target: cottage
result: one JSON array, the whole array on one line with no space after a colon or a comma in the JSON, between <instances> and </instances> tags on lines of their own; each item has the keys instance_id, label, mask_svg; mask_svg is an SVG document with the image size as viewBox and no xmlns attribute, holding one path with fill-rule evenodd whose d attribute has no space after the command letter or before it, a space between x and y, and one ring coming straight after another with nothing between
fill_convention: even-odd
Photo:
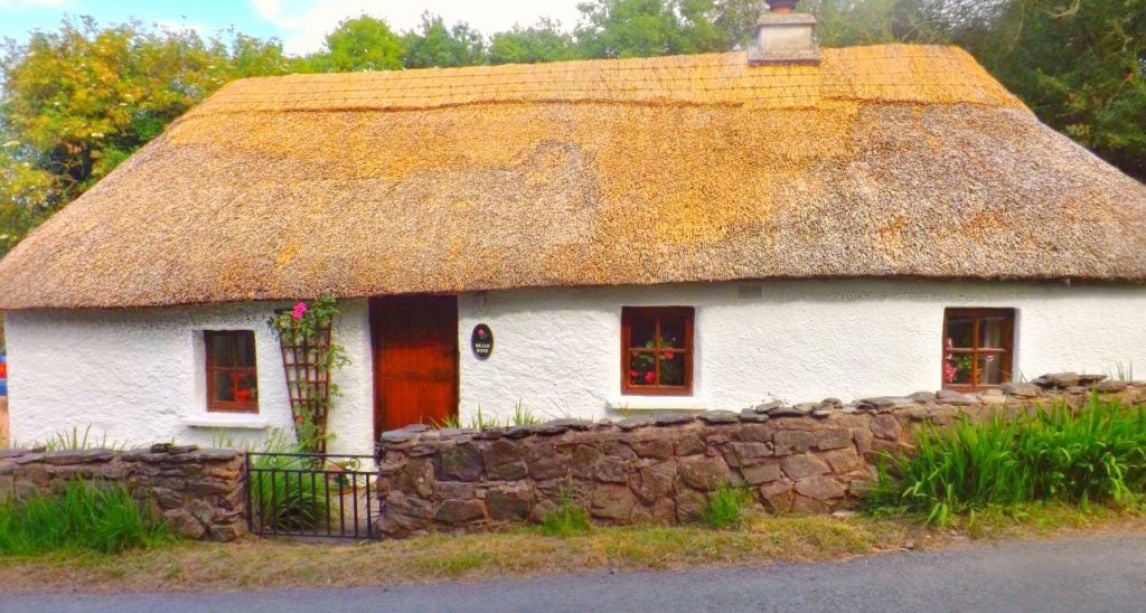
<instances>
[{"instance_id":1,"label":"cottage","mask_svg":"<svg viewBox=\"0 0 1146 613\"><path fill-rule=\"evenodd\" d=\"M279 344L265 321L302 298L332 295L341 301L333 335L352 361L335 373L341 392L329 417L333 451L368 451L379 431L419 421L506 417L522 406L538 416L599 418L642 409L737 409L770 397L802 401L952 387L969 391L1058 370L1146 366L1146 188L1046 126L958 48L896 45L819 50L812 41L810 17L766 15L748 52L657 58L246 79L232 83L199 106L20 244L0 265L0 308L7 312L11 430L19 441L87 425L119 442L208 441L220 428L238 439L263 437L292 420Z\"/></svg>"}]
</instances>

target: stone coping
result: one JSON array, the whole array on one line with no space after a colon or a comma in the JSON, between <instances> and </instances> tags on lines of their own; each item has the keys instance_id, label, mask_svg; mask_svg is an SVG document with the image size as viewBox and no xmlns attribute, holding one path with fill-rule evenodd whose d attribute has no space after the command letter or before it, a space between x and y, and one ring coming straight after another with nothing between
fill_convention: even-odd
<instances>
[{"instance_id":1,"label":"stone coping","mask_svg":"<svg viewBox=\"0 0 1146 613\"><path fill-rule=\"evenodd\" d=\"M1146 403L1146 381L1115 381L1106 376L1065 372L1044 375L1028 383L1009 383L977 393L963 393L951 390L917 392L906 396L883 396L862 398L846 404L837 398L791 404L776 400L765 401L737 412L728 410L643 412L639 415L617 419L589 420L564 418L528 425L477 429L461 428L435 429L420 423L383 433L375 455L380 458L388 448L403 448L420 443L454 440L458 442L556 435L571 431L630 431L642 428L676 426L698 421L710 425L738 423L761 423L772 419L793 418L825 419L837 415L893 413L906 416L916 421L928 421L944 424L963 413L981 413L986 409L1019 409L1062 402L1076 405L1086 400L1090 394L1121 399L1133 405Z\"/></svg>"}]
</instances>

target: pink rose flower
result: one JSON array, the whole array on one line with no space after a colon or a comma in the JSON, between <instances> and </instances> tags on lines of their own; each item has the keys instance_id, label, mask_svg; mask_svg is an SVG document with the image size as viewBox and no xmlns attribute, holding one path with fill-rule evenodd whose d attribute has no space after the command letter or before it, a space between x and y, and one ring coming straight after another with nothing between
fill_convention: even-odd
<instances>
[{"instance_id":1,"label":"pink rose flower","mask_svg":"<svg viewBox=\"0 0 1146 613\"><path fill-rule=\"evenodd\" d=\"M655 372L651 371L645 373L644 378L645 382L651 384L655 381Z\"/></svg>"},{"instance_id":2,"label":"pink rose flower","mask_svg":"<svg viewBox=\"0 0 1146 613\"><path fill-rule=\"evenodd\" d=\"M294 320L300 320L303 316L308 310L307 306L304 301L299 301L294 307L291 315Z\"/></svg>"}]
</instances>

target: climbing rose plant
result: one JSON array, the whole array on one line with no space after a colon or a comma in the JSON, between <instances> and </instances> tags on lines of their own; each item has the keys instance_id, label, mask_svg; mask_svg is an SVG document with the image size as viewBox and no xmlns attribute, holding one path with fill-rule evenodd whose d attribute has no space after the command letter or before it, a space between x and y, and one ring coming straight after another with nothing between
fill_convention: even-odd
<instances>
[{"instance_id":1,"label":"climbing rose plant","mask_svg":"<svg viewBox=\"0 0 1146 613\"><path fill-rule=\"evenodd\" d=\"M299 445L305 451L320 452L325 450L326 442L334 437L326 431L326 419L333 399L339 395L339 389L332 381L332 371L350 363L344 348L335 342L330 334L334 318L340 313L334 297L323 297L309 302L300 300L288 311L277 312L268 320L268 324L278 337L284 352L284 367L287 372L288 389L293 385L291 406L293 423ZM286 361L286 354L293 352L295 363L313 364L314 368L304 368L304 377L291 381L290 373L295 367ZM319 388L319 380L326 382L328 393L323 394Z\"/></svg>"}]
</instances>

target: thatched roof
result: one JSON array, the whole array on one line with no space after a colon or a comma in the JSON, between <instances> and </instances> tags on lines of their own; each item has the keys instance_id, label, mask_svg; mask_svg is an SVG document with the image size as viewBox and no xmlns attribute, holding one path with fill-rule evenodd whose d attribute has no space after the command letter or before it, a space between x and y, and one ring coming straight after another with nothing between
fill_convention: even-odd
<instances>
[{"instance_id":1,"label":"thatched roof","mask_svg":"<svg viewBox=\"0 0 1146 613\"><path fill-rule=\"evenodd\" d=\"M748 67L744 53L534 65L262 78L234 82L194 110L24 241L0 265L0 309L114 307L305 297L328 293L343 297L410 292L441 292L537 286L640 284L790 277L907 276L937 278L1146 280L1146 188L1043 125L964 52L950 47L881 46L824 51L822 65Z\"/></svg>"}]
</instances>

